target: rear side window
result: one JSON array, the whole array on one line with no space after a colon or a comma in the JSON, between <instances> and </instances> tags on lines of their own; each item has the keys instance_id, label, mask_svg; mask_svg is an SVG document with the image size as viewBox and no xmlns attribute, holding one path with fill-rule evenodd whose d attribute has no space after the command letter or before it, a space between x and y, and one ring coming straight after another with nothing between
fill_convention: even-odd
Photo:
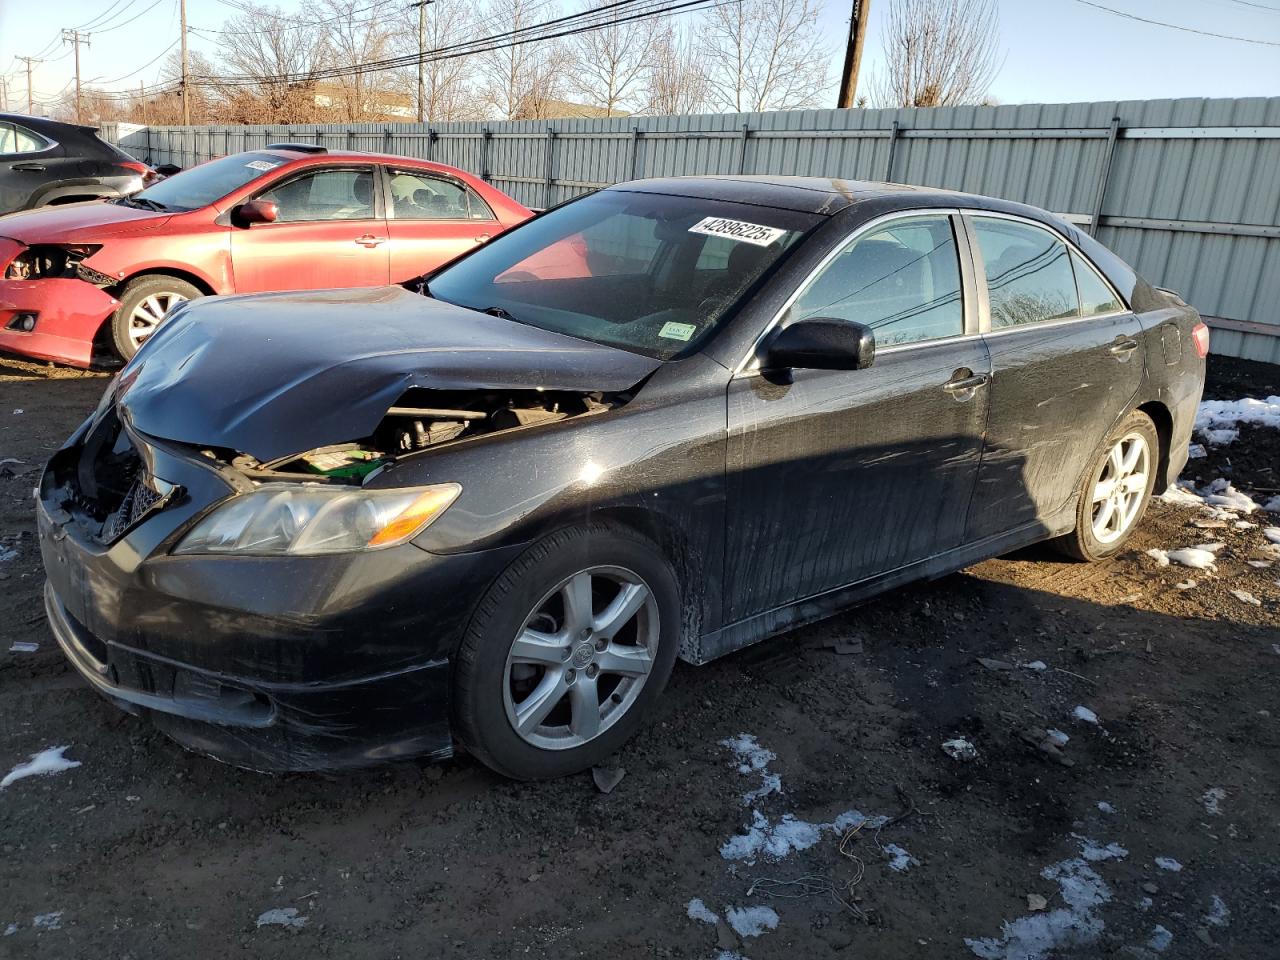
<instances>
[{"instance_id":1,"label":"rear side window","mask_svg":"<svg viewBox=\"0 0 1280 960\"><path fill-rule=\"evenodd\" d=\"M17 154L35 152L45 149L49 144L44 138L20 126L8 122L0 124L0 154Z\"/></svg>"},{"instance_id":2,"label":"rear side window","mask_svg":"<svg viewBox=\"0 0 1280 960\"><path fill-rule=\"evenodd\" d=\"M826 316L852 320L872 327L878 344L903 344L960 335L964 332L963 303L956 245L950 217L941 214L899 219L856 239L809 282L789 311L785 323L808 317Z\"/></svg>"},{"instance_id":3,"label":"rear side window","mask_svg":"<svg viewBox=\"0 0 1280 960\"><path fill-rule=\"evenodd\" d=\"M991 327L997 329L1079 316L1079 304L1070 255L1066 244L1049 231L1025 223L995 218L975 217L972 222L982 257L989 294Z\"/></svg>"},{"instance_id":4,"label":"rear side window","mask_svg":"<svg viewBox=\"0 0 1280 960\"><path fill-rule=\"evenodd\" d=\"M416 172L393 170L391 174L392 218L404 220L491 220L495 218L487 204L468 187L451 180Z\"/></svg>"},{"instance_id":5,"label":"rear side window","mask_svg":"<svg viewBox=\"0 0 1280 960\"><path fill-rule=\"evenodd\" d=\"M1092 317L1116 312L1122 309L1122 305L1112 289L1092 267L1073 251L1071 257L1079 293L1081 316Z\"/></svg>"}]
</instances>

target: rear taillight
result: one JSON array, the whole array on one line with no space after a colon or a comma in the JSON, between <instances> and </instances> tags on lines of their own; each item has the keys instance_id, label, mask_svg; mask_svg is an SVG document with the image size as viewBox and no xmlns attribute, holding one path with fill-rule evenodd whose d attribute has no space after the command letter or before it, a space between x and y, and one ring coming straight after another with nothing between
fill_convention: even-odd
<instances>
[{"instance_id":1,"label":"rear taillight","mask_svg":"<svg viewBox=\"0 0 1280 960\"><path fill-rule=\"evenodd\" d=\"M1202 359L1206 357L1209 351L1209 347L1210 335L1208 326L1202 322L1197 322L1191 332L1191 336L1194 343L1197 354Z\"/></svg>"},{"instance_id":2,"label":"rear taillight","mask_svg":"<svg viewBox=\"0 0 1280 960\"><path fill-rule=\"evenodd\" d=\"M154 180L157 176L154 170L144 163L137 161L122 161L117 165L139 175L146 181Z\"/></svg>"}]
</instances>

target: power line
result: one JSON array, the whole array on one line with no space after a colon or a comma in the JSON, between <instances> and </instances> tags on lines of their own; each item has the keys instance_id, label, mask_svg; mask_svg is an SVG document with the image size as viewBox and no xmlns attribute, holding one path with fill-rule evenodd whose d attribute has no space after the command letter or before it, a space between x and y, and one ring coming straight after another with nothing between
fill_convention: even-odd
<instances>
[{"instance_id":1,"label":"power line","mask_svg":"<svg viewBox=\"0 0 1280 960\"><path fill-rule=\"evenodd\" d=\"M134 76L144 71L169 53L173 48L179 44L180 40L175 40L158 55L150 61L127 74L110 80L100 81L105 85L111 85Z\"/></svg>"},{"instance_id":2,"label":"power line","mask_svg":"<svg viewBox=\"0 0 1280 960\"><path fill-rule=\"evenodd\" d=\"M105 11L91 18L83 24L79 25L76 29L86 31L104 22L116 13L125 11L117 11L117 9L124 0L115 0ZM123 10L126 10L138 0L128 0Z\"/></svg>"},{"instance_id":3,"label":"power line","mask_svg":"<svg viewBox=\"0 0 1280 960\"><path fill-rule=\"evenodd\" d=\"M1244 6L1250 7L1273 12L1280 13L1280 7L1277 7L1261 3L1253 2L1250 0L1234 0L1232 1Z\"/></svg>"},{"instance_id":4,"label":"power line","mask_svg":"<svg viewBox=\"0 0 1280 960\"><path fill-rule=\"evenodd\" d=\"M1280 41L1274 41L1221 34L1143 17L1102 5L1091 0L1075 0L1075 2L1124 18L1152 25L1160 26L1180 31L1215 38L1260 45L1280 47Z\"/></svg>"},{"instance_id":5,"label":"power line","mask_svg":"<svg viewBox=\"0 0 1280 960\"><path fill-rule=\"evenodd\" d=\"M392 3L399 3L401 0L378 0L368 6L326 19L314 21L302 21L281 17L276 19L285 21L290 25L279 27L278 31L301 29L323 25L352 17ZM244 36L259 35L277 32L277 29L248 30L226 30L192 26L188 29L204 34L217 34L225 36ZM370 23L379 18L372 17L366 20L351 22L352 26ZM238 10L243 14L252 15L250 11L228 3L226 5Z\"/></svg>"},{"instance_id":6,"label":"power line","mask_svg":"<svg viewBox=\"0 0 1280 960\"><path fill-rule=\"evenodd\" d=\"M98 35L115 30L128 25L132 23L148 13L165 0L156 0L152 4L133 16L127 20L112 25L104 28L100 28L90 31L91 35Z\"/></svg>"}]
</instances>

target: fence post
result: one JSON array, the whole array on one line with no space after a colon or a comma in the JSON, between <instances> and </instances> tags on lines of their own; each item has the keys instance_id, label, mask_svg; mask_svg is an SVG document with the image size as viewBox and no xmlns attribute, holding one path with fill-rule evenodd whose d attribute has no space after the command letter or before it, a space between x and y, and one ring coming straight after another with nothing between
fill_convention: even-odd
<instances>
[{"instance_id":1,"label":"fence post","mask_svg":"<svg viewBox=\"0 0 1280 960\"><path fill-rule=\"evenodd\" d=\"M746 163L747 145L750 132L749 124L743 123L742 128L740 146L738 170L739 175L746 173Z\"/></svg>"},{"instance_id":2,"label":"fence post","mask_svg":"<svg viewBox=\"0 0 1280 960\"><path fill-rule=\"evenodd\" d=\"M492 132L487 126L482 129L481 176L484 181L490 182L490 172L488 168L489 155L490 151L490 141L492 136Z\"/></svg>"},{"instance_id":3,"label":"fence post","mask_svg":"<svg viewBox=\"0 0 1280 960\"><path fill-rule=\"evenodd\" d=\"M346 131L346 150L352 150L354 145L354 138L355 134L353 128L348 127Z\"/></svg>"},{"instance_id":4,"label":"fence post","mask_svg":"<svg viewBox=\"0 0 1280 960\"><path fill-rule=\"evenodd\" d=\"M1092 236L1096 238L1099 226L1117 140L1120 129L1120 117L1113 117L1104 149L1098 183L1087 232Z\"/></svg>"},{"instance_id":5,"label":"fence post","mask_svg":"<svg viewBox=\"0 0 1280 960\"><path fill-rule=\"evenodd\" d=\"M438 137L438 132L433 128L428 125L427 134L426 160L434 160L435 147L435 143Z\"/></svg>"},{"instance_id":6,"label":"fence post","mask_svg":"<svg viewBox=\"0 0 1280 960\"><path fill-rule=\"evenodd\" d=\"M383 135L384 143L384 153L392 153L393 134L390 127L384 127Z\"/></svg>"},{"instance_id":7,"label":"fence post","mask_svg":"<svg viewBox=\"0 0 1280 960\"><path fill-rule=\"evenodd\" d=\"M899 121L895 120L892 124L889 133L888 154L887 159L886 170L884 178L884 182L892 182L896 148L899 137L900 127Z\"/></svg>"},{"instance_id":8,"label":"fence post","mask_svg":"<svg viewBox=\"0 0 1280 960\"><path fill-rule=\"evenodd\" d=\"M632 127L632 134L630 144L629 171L628 180L635 180L637 175L638 163L638 153L641 134L641 129L637 126Z\"/></svg>"},{"instance_id":9,"label":"fence post","mask_svg":"<svg viewBox=\"0 0 1280 960\"><path fill-rule=\"evenodd\" d=\"M543 203L544 208L550 208L553 188L553 168L555 131L549 126L546 131Z\"/></svg>"}]
</instances>

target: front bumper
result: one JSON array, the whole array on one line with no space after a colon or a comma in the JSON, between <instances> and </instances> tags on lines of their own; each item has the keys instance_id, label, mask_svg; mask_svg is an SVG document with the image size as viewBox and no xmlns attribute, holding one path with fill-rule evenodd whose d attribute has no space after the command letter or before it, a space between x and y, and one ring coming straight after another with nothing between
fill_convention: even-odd
<instances>
[{"instance_id":1,"label":"front bumper","mask_svg":"<svg viewBox=\"0 0 1280 960\"><path fill-rule=\"evenodd\" d=\"M52 466L42 481L37 507L39 539L47 577L46 604L50 626L69 661L92 686L122 708L147 717L184 746L237 765L264 770L315 770L364 766L403 756L449 756L449 662L479 596L511 558L511 547L442 557L410 544L374 552L313 557L173 556L168 549L194 518L230 491L215 472L160 446L147 447L147 470L183 489L183 494L105 546L56 502ZM71 446L50 461L75 453Z\"/></svg>"},{"instance_id":2,"label":"front bumper","mask_svg":"<svg viewBox=\"0 0 1280 960\"><path fill-rule=\"evenodd\" d=\"M36 358L85 367L91 364L94 340L100 327L119 305L119 301L101 289L79 279L67 278L48 278L35 280L0 280L0 349ZM36 314L35 328L31 332L9 329L8 325L20 314Z\"/></svg>"}]
</instances>

